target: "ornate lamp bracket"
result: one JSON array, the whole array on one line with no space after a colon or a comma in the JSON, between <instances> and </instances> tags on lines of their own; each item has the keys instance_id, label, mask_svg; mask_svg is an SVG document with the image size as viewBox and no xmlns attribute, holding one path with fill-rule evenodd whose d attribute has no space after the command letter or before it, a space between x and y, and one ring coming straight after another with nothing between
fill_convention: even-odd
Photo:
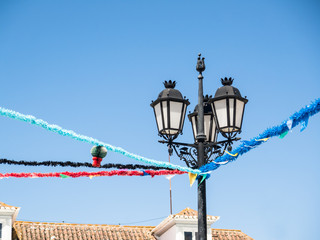
<instances>
[{"instance_id":1,"label":"ornate lamp bracket","mask_svg":"<svg viewBox=\"0 0 320 240\"><path fill-rule=\"evenodd\" d=\"M194 169L198 169L197 155L198 143L191 144L178 142L173 142L174 139L169 139L165 141L161 140L159 142L163 144L167 144L169 154L172 155L174 150L176 154L181 160L185 162L187 166ZM204 146L205 153L204 154L206 164L214 161L218 157L222 156L225 152L225 150L231 151L233 142L241 139L233 137L234 138L228 138L227 140L214 143L210 143L206 142Z\"/></svg>"}]
</instances>

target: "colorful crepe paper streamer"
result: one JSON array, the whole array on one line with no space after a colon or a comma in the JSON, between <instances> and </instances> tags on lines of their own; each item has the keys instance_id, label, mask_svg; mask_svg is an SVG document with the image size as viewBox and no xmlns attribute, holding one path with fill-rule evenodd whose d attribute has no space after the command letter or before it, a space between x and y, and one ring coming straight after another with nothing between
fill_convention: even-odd
<instances>
[{"instance_id":1,"label":"colorful crepe paper streamer","mask_svg":"<svg viewBox=\"0 0 320 240\"><path fill-rule=\"evenodd\" d=\"M34 125L39 126L45 129L59 134L65 136L72 138L76 140L89 143L93 145L102 146L106 147L108 151L109 150L123 155L130 158L152 165L159 167L164 167L172 169L176 169L182 171L190 172L195 173L200 173L199 170L172 164L167 162L162 162L140 156L129 152L120 147L116 147L98 140L84 135L78 134L71 130L64 129L59 126L54 124L50 124L42 119L38 119L32 115L28 115L22 114L18 112L0 107L0 115L8 117L14 119L26 122Z\"/></svg>"},{"instance_id":2,"label":"colorful crepe paper streamer","mask_svg":"<svg viewBox=\"0 0 320 240\"><path fill-rule=\"evenodd\" d=\"M156 171L152 170L140 171L115 170L113 171L109 171L89 172L67 172L69 171L63 172L41 173L0 173L0 178L39 178L50 177L63 178L67 178L72 177L70 178L86 177L93 178L91 177L113 176L146 176L150 175L151 177L155 176L166 175L179 175L187 173L177 170L164 170Z\"/></svg>"},{"instance_id":3,"label":"colorful crepe paper streamer","mask_svg":"<svg viewBox=\"0 0 320 240\"><path fill-rule=\"evenodd\" d=\"M40 162L34 161L28 161L20 160L20 161L4 159L0 159L0 164L16 165L33 166L47 166L58 167L56 166L63 167L72 167L76 168L81 167L98 168L93 166L92 167L92 163L84 162L58 161L44 161ZM165 169L170 170L170 169L162 167L149 166L136 164L113 164L109 163L100 166L99 169L107 169L111 168L124 169L139 169L154 170L158 170Z\"/></svg>"},{"instance_id":4,"label":"colorful crepe paper streamer","mask_svg":"<svg viewBox=\"0 0 320 240\"><path fill-rule=\"evenodd\" d=\"M308 123L308 119L312 116L320 112L320 97L308 105L304 107L290 116L287 120L283 121L281 124L267 129L262 133L255 137L251 139L246 141L242 141L240 145L231 152L232 155L226 154L215 159L215 161L211 163L205 165L200 168L201 172L206 172L211 170L215 170L221 166L219 165L225 165L236 160L240 156L246 153L256 147L266 142L265 140L276 136L280 136L284 137L287 131L291 131L291 129L299 125L302 125L300 131L303 131L306 127ZM223 162L225 164L218 164ZM235 154L239 155L233 156Z\"/></svg>"},{"instance_id":5,"label":"colorful crepe paper streamer","mask_svg":"<svg viewBox=\"0 0 320 240\"><path fill-rule=\"evenodd\" d=\"M198 170L180 166L165 162L161 162L146 158L130 153L121 148L106 144L98 140L78 134L70 130L63 129L57 125L53 125L29 115L25 115L6 109L0 107L0 115L1 115L16 119L40 126L50 131L56 132L61 135L68 136L77 140L87 142L96 145L104 146L109 150L116 152L128 157L159 167L166 167L196 174L203 174L208 171L215 170L219 167L237 159L238 157L263 143L271 137L278 136L295 127L301 123L301 132L307 127L309 117L310 117L316 114L320 111L320 98L317 99L309 105L296 112L280 125L268 129L254 138L247 141L243 141L236 149L229 154L217 158L214 162L204 165Z\"/></svg>"}]
</instances>

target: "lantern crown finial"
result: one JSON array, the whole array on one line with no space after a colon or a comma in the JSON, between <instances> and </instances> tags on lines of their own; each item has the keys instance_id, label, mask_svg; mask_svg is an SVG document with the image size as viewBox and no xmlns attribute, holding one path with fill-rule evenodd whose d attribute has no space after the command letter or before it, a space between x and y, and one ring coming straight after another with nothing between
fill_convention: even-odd
<instances>
[{"instance_id":1,"label":"lantern crown finial","mask_svg":"<svg viewBox=\"0 0 320 240\"><path fill-rule=\"evenodd\" d=\"M171 80L167 81L163 81L165 82L163 83L166 89L167 88L173 88L171 89L175 88L176 84L176 81L172 81Z\"/></svg>"},{"instance_id":2,"label":"lantern crown finial","mask_svg":"<svg viewBox=\"0 0 320 240\"><path fill-rule=\"evenodd\" d=\"M227 86L231 86L234 80L233 78L229 77L230 78L224 77L226 78L221 78L221 81L222 85Z\"/></svg>"},{"instance_id":3,"label":"lantern crown finial","mask_svg":"<svg viewBox=\"0 0 320 240\"><path fill-rule=\"evenodd\" d=\"M196 70L200 73L202 73L205 69L205 64L204 59L206 58L202 57L201 59L201 52L200 54L199 52L197 61Z\"/></svg>"},{"instance_id":4,"label":"lantern crown finial","mask_svg":"<svg viewBox=\"0 0 320 240\"><path fill-rule=\"evenodd\" d=\"M204 102L208 102L212 97L212 95L208 96L210 95L205 95L203 100Z\"/></svg>"}]
</instances>

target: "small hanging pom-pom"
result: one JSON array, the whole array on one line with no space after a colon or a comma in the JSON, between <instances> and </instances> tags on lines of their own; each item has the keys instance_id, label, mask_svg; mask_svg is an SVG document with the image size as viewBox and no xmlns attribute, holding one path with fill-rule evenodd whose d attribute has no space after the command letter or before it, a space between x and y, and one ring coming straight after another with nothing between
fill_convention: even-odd
<instances>
[{"instance_id":1,"label":"small hanging pom-pom","mask_svg":"<svg viewBox=\"0 0 320 240\"><path fill-rule=\"evenodd\" d=\"M105 147L101 146L93 146L91 150L91 155L93 156L92 160L93 158L93 164L91 164L95 167L99 167L101 166L101 162L103 158L107 155L107 149Z\"/></svg>"}]
</instances>

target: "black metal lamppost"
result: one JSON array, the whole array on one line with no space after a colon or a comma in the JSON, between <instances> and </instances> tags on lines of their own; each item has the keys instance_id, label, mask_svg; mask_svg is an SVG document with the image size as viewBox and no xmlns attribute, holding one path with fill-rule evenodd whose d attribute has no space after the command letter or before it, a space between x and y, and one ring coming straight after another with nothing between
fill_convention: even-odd
<instances>
[{"instance_id":1,"label":"black metal lamppost","mask_svg":"<svg viewBox=\"0 0 320 240\"><path fill-rule=\"evenodd\" d=\"M175 81L164 81L165 88L159 95L157 99L151 103L151 107L153 107L159 135L166 140L158 142L168 144L168 149L170 156L175 151L179 158L185 162L187 166L195 169L213 161L216 158L223 155L226 149L231 152L233 142L241 139L235 136L241 132L242 123L245 105L249 101L242 97L238 89L232 86L233 78L227 78L221 79L222 86L216 92L214 98L203 95L203 78L202 73L205 69L204 57L202 59L200 53L197 62L196 69L199 73L198 80L199 84L198 93L198 104L195 108L194 112L189 114L188 117L192 126L194 137L194 143L190 144L189 143L173 142L182 132L187 107L190 103L179 91L175 89ZM201 179L199 179L198 190L198 236L199 240L207 240L207 235L206 193L206 180L200 184ZM222 141L216 141L219 133L226 139Z\"/></svg>"}]
</instances>

